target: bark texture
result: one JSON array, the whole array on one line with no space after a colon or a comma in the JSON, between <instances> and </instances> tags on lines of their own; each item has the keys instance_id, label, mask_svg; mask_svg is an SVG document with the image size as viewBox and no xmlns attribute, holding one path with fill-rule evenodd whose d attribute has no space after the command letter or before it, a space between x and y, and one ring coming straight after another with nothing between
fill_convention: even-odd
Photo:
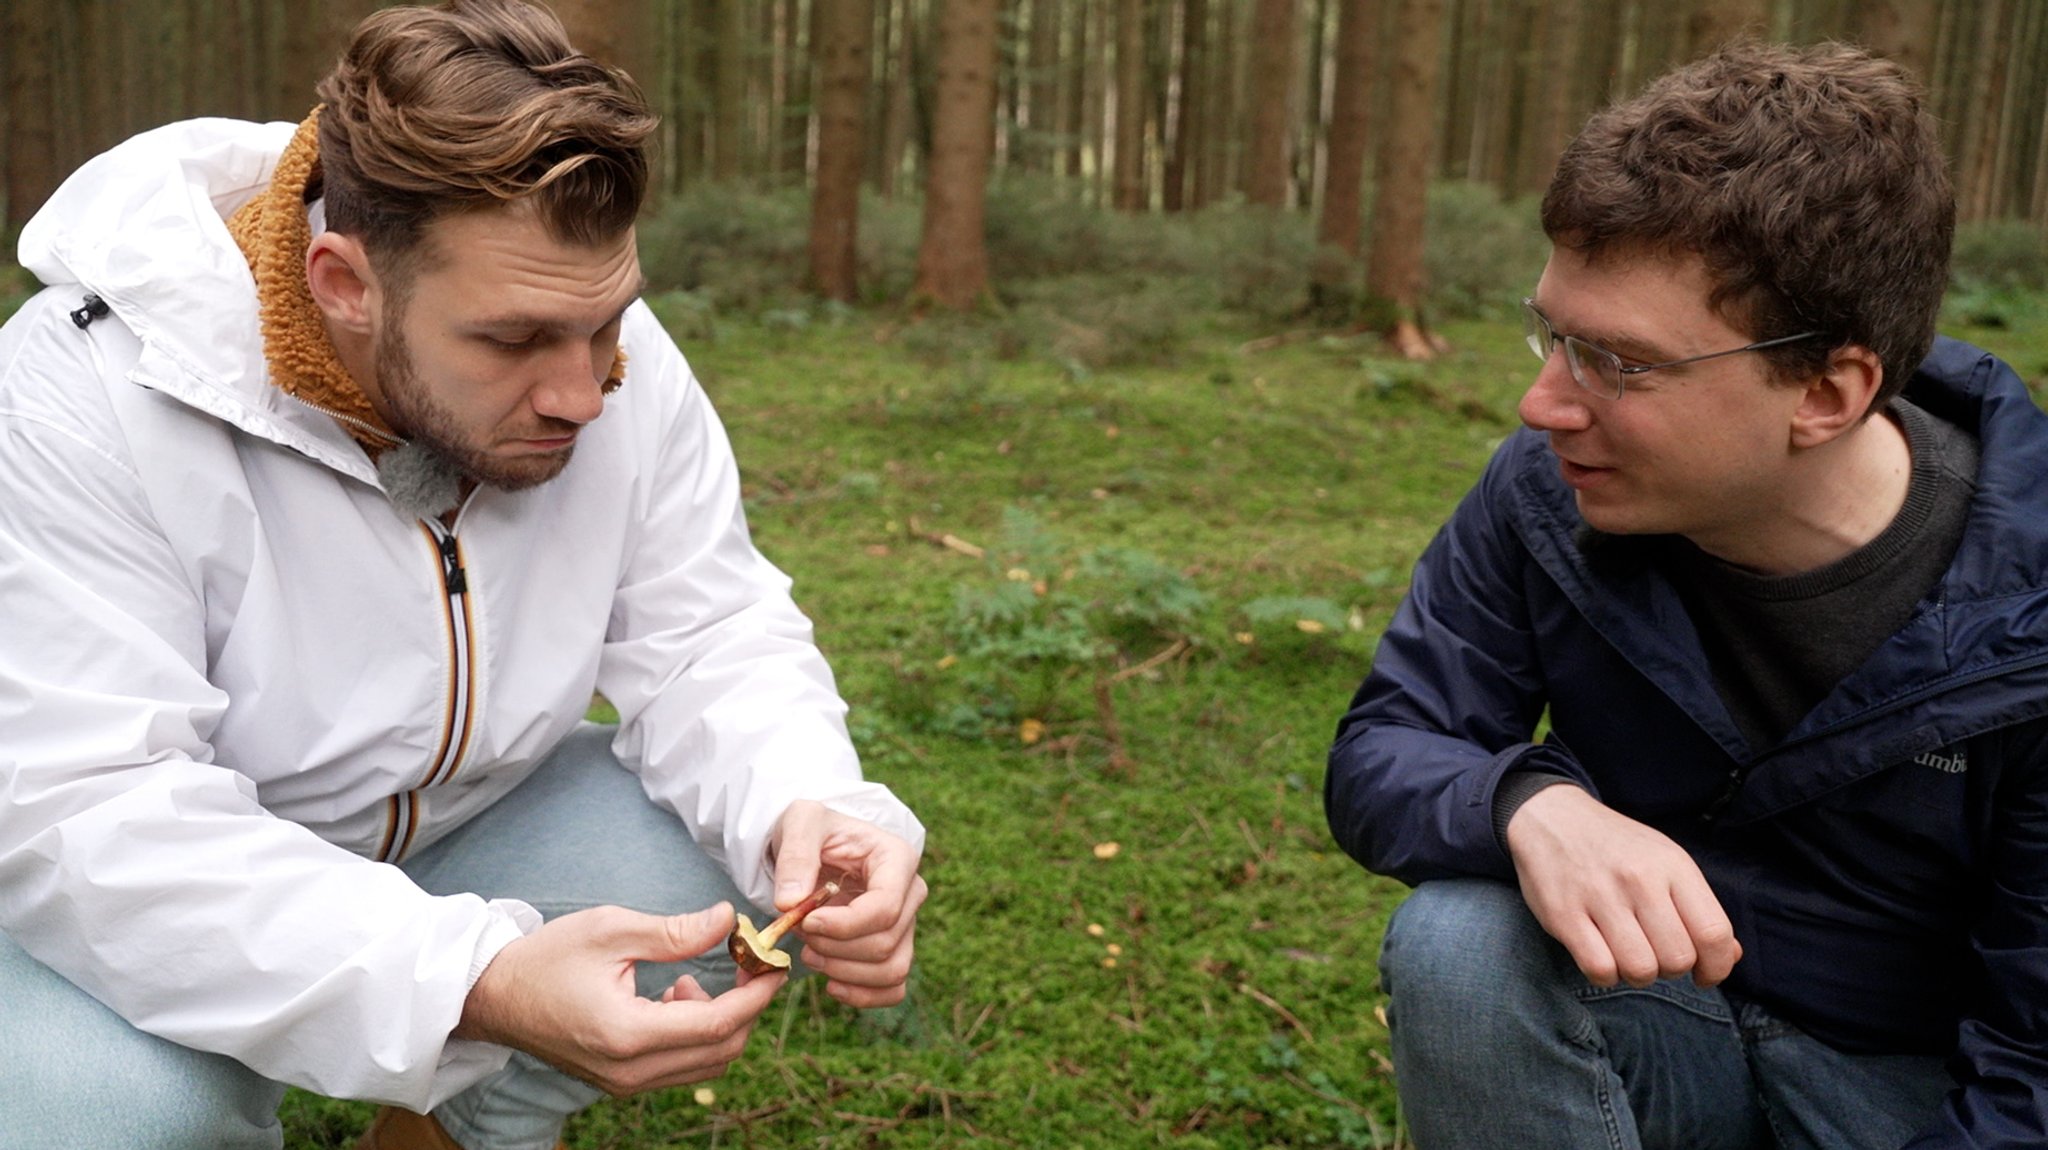
<instances>
[{"instance_id":1,"label":"bark texture","mask_svg":"<svg viewBox=\"0 0 2048 1150\"><path fill-rule=\"evenodd\" d=\"M809 236L809 275L812 289L823 297L852 303L857 291L857 231L873 21L872 0L829 0L814 7L813 43L818 81L818 150Z\"/></svg>"},{"instance_id":2,"label":"bark texture","mask_svg":"<svg viewBox=\"0 0 2048 1150\"><path fill-rule=\"evenodd\" d=\"M974 306L988 286L988 272L985 241L985 193L991 157L991 125L995 107L995 76L997 41L997 0L942 0L938 10L935 105L921 239L913 297L959 311Z\"/></svg>"}]
</instances>

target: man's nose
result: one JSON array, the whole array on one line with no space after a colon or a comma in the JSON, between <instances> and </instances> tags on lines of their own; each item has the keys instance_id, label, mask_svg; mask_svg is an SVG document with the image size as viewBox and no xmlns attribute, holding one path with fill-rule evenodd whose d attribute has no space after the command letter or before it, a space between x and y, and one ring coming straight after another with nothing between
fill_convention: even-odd
<instances>
[{"instance_id":1,"label":"man's nose","mask_svg":"<svg viewBox=\"0 0 2048 1150\"><path fill-rule=\"evenodd\" d=\"M589 423L602 413L604 401L602 384L612 365L608 354L599 370L595 348L573 343L559 355L551 357L544 366L545 375L533 392L532 403L536 413L546 417L580 425Z\"/></svg>"},{"instance_id":2,"label":"man's nose","mask_svg":"<svg viewBox=\"0 0 2048 1150\"><path fill-rule=\"evenodd\" d=\"M1591 423L1590 395L1574 379L1561 348L1555 346L1518 404L1518 414L1524 425L1534 430L1549 432L1583 430Z\"/></svg>"}]
</instances>

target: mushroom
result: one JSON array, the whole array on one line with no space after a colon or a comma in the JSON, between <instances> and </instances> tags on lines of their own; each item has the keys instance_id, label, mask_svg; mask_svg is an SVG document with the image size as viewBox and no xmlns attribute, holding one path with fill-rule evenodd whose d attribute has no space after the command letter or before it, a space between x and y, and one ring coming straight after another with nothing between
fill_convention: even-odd
<instances>
[{"instance_id":1,"label":"mushroom","mask_svg":"<svg viewBox=\"0 0 2048 1150\"><path fill-rule=\"evenodd\" d=\"M747 914L736 914L736 925L728 940L728 952L739 967L751 974L787 972L792 960L787 953L775 948L776 942L807 915L825 904L840 891L840 884L828 881L798 904L765 927L757 931Z\"/></svg>"}]
</instances>

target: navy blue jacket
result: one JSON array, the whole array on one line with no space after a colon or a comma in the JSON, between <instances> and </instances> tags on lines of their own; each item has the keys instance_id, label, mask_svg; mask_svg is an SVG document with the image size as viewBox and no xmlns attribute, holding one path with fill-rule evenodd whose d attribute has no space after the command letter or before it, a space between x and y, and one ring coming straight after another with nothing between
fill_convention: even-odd
<instances>
[{"instance_id":1,"label":"navy blue jacket","mask_svg":"<svg viewBox=\"0 0 2048 1150\"><path fill-rule=\"evenodd\" d=\"M1592 547L1543 435L1523 430L1508 440L1423 556L1330 752L1325 805L1336 841L1367 868L1411 884L1455 874L1515 878L1490 822L1495 788L1505 771L1533 768L1569 776L1611 807L1667 834L1692 853L1731 918L1744 952L1726 986L1830 1044L1856 1052L1951 1053L1959 1084L1920 1147L2048 1147L2048 421L2011 368L1967 344L1940 339L1905 393L1915 404L1979 434L1982 462L1963 537L1949 570L1908 621L1774 747L1750 747L1718 697L1703 648L1676 591L1633 540L1607 539ZM1530 741L1547 709L1550 735Z\"/></svg>"}]
</instances>

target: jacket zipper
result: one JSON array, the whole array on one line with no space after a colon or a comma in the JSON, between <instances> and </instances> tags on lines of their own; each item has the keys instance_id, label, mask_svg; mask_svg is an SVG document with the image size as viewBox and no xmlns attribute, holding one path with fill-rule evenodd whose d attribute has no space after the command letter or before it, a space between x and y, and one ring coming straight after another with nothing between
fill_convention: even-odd
<instances>
[{"instance_id":1,"label":"jacket zipper","mask_svg":"<svg viewBox=\"0 0 2048 1150\"><path fill-rule=\"evenodd\" d=\"M403 438L375 426L361 419L338 412L280 388L280 392L304 407L361 430L372 436L385 441L394 446L401 445L406 442Z\"/></svg>"},{"instance_id":2,"label":"jacket zipper","mask_svg":"<svg viewBox=\"0 0 2048 1150\"><path fill-rule=\"evenodd\" d=\"M462 765L474 729L475 675L473 652L474 625L466 574L457 536L429 519L420 522L437 554L444 593L445 623L450 649L448 702L440 742L426 777L419 787L389 799L387 833L377 859L395 863L404 858L419 828L420 791L449 783Z\"/></svg>"}]
</instances>

